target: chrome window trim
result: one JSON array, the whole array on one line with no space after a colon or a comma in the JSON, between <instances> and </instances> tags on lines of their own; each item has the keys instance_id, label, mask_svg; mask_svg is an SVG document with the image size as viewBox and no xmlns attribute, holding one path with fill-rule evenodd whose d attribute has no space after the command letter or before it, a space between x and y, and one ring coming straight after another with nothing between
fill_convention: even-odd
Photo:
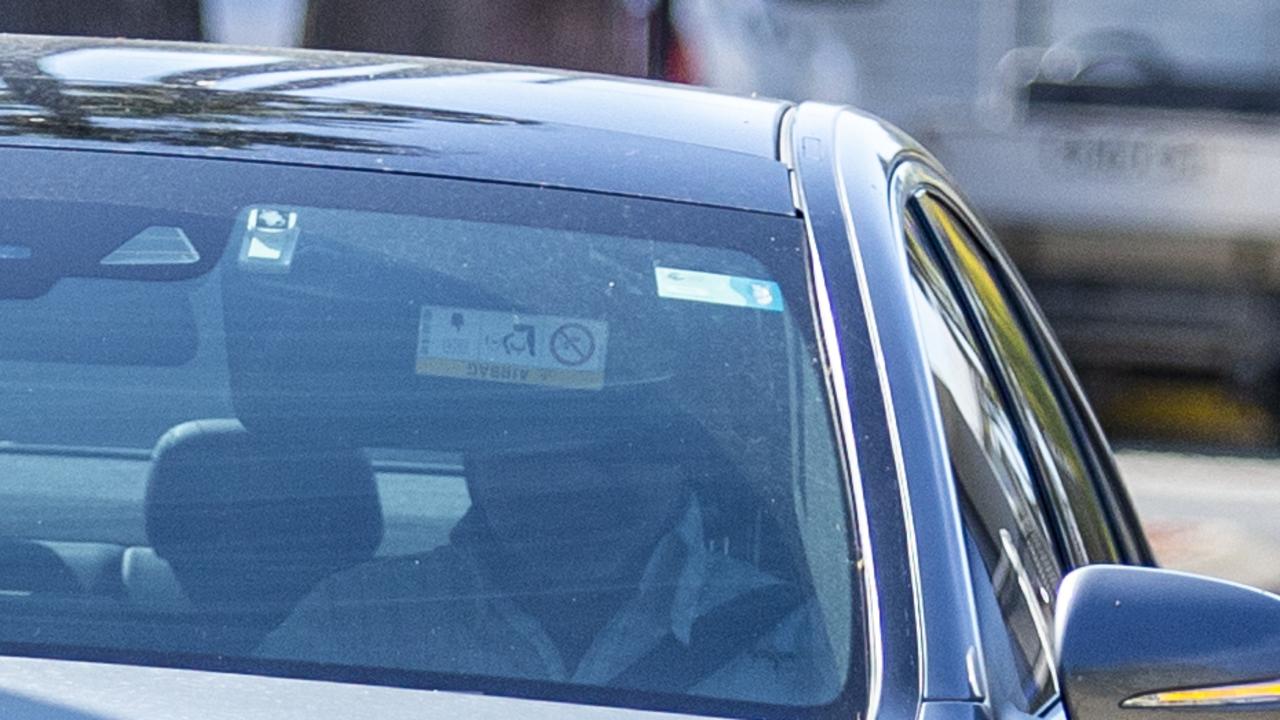
<instances>
[{"instance_id":1,"label":"chrome window trim","mask_svg":"<svg viewBox=\"0 0 1280 720\"><path fill-rule=\"evenodd\" d=\"M945 177L926 162L915 158L901 163L895 171L895 177L902 173L905 195L899 199L904 203L920 192L927 192L962 221L967 232L988 257L994 271L1008 278L1013 277L1012 269L973 211ZM1032 464L1040 483L1050 493L1053 506L1051 512L1068 523L1053 522L1056 532L1061 533L1067 556L1060 559L1067 570L1087 564L1090 560L1079 526L1072 511L1069 496L1060 476L1051 468L1043 468L1039 453L1028 447L1027 452L1035 457ZM1010 297L1010 303L1017 305L1019 314L1026 314L1024 321L1039 326L1042 321L1034 304L1020 289L1005 281L1002 288ZM1092 473L1085 448L1079 449L1084 471ZM1032 347L1038 344L1031 336L1039 327L1022 329ZM1014 409L1020 425L1030 422L1031 418L1024 417L1021 409ZM1064 418L1070 423L1068 408L1063 407ZM989 345L993 339L987 338L983 341ZM1007 384L1011 381L1006 376L1002 381ZM1096 487L1097 478L1090 478ZM1105 560L1110 558L1095 558L1094 561ZM1044 367L1043 372L1048 373L1050 368ZM1054 387L1055 394L1062 394Z\"/></svg>"},{"instance_id":2,"label":"chrome window trim","mask_svg":"<svg viewBox=\"0 0 1280 720\"><path fill-rule=\"evenodd\" d=\"M993 257L1000 272L1007 272L1008 268L1001 256L992 251L992 239L984 232L980 230L982 226L961 197L954 191L952 183L933 167L930 159L922 155L907 153L900 157L892 171L894 229L903 234L903 217L907 204L921 191L930 192L938 198L966 224L966 228L983 250ZM1062 708L1062 689L1055 662L1050 664L1050 679L1053 692L1038 708L1032 709L1031 715L1049 717L1055 708ZM1059 559L1064 565L1064 573L1083 559L1083 548L1078 536L1078 529L1073 526L1069 549L1073 557ZM1046 483L1042 476L1036 479L1052 493L1054 503L1069 508L1064 490L1056 483ZM1052 633L1037 622L1035 630L1052 658L1057 656ZM984 657L980 633L975 636L980 658ZM1031 468L1038 476L1044 474L1037 461L1031 463ZM1028 299L1018 292L1014 299L1024 305ZM1021 425L1027 421L1017 412L1014 420ZM966 567L971 582L975 568ZM983 335L980 339L984 344L991 342ZM979 620L975 611L972 616L975 623ZM971 591L970 603L976 602ZM981 665L985 675L985 661ZM930 401L937 403L936 395ZM930 396L935 394L930 387Z\"/></svg>"},{"instance_id":3,"label":"chrome window trim","mask_svg":"<svg viewBox=\"0 0 1280 720\"><path fill-rule=\"evenodd\" d=\"M906 251L906 231L904 217L907 203L915 191L911 183L915 178L909 174L911 169L926 161L926 157L909 149L898 155L889 171L889 212L895 241ZM970 675L971 686L977 696L985 700L990 700L980 631L978 627L978 617L976 599L973 593L972 569L967 562L962 562L962 571L965 576L966 607L971 627L971 644L966 654L966 665ZM913 303L909 303L917 345L923 353L926 346L918 316L918 310ZM945 434L940 413L934 412L931 417L935 426L936 436L945 442ZM930 405L936 409L939 405L935 388L932 383L927 383L925 391ZM948 476L947 480L954 488L954 478ZM935 449L940 452L946 452L944 447ZM904 497L904 503L909 503L910 497Z\"/></svg>"},{"instance_id":4,"label":"chrome window trim","mask_svg":"<svg viewBox=\"0 0 1280 720\"><path fill-rule=\"evenodd\" d=\"M1020 272L954 182L937 162L929 158L919 156L917 168L925 171L930 179L928 189L935 191L967 225L976 242L986 251L994 268L1008 279L1004 289L1024 314L1025 332L1042 355L1041 361L1047 374L1052 373L1056 380L1052 384L1079 444L1086 469L1092 476L1099 502L1110 521L1110 529L1117 553L1113 558L1089 558L1089 562L1122 562L1156 566L1155 560L1139 527L1135 529L1136 514L1115 465L1111 447L1084 393L1082 386L1042 310L1034 300Z\"/></svg>"},{"instance_id":5,"label":"chrome window trim","mask_svg":"<svg viewBox=\"0 0 1280 720\"><path fill-rule=\"evenodd\" d=\"M1035 450L1030 431L1023 427L1028 452L1032 457L1031 467L1040 477L1041 484L1051 493L1052 511L1059 519L1054 525L1055 532L1064 536L1054 540L1063 544L1067 557L1061 558L1065 571L1087 564L1090 558L1078 521L1072 509L1069 494L1063 484L1063 477L1044 447ZM983 231L980 223L952 190L937 180L926 180L914 192L929 195L934 202L955 216L963 226L964 231L987 257L993 276L1003 274L1008 277L1006 268L996 261L995 244ZM1011 295L1006 300L1012 311L1021 317L1029 306L1025 297L1010 293L1009 282L997 278L1002 294ZM1012 401L1011 410L1021 425L1034 425L1036 421L1025 399ZM1009 370L1001 370L997 373L1012 393L1019 390L1020 383ZM999 355L996 339L989 331L981 330L983 341L995 357ZM1028 327L1019 327L1033 354L1038 355L1037 343ZM1037 358L1049 389L1056 396L1060 395L1048 375L1050 368ZM1084 448L1077 446L1082 471L1089 472ZM1069 424L1067 409L1062 407L1063 419Z\"/></svg>"}]
</instances>

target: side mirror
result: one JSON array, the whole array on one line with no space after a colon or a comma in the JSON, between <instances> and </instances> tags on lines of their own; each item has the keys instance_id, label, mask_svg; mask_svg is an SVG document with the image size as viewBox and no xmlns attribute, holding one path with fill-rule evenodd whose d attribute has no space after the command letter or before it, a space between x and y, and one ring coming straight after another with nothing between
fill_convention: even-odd
<instances>
[{"instance_id":1,"label":"side mirror","mask_svg":"<svg viewBox=\"0 0 1280 720\"><path fill-rule=\"evenodd\" d=\"M1169 720L1174 715L1183 720L1242 720L1238 714L1280 720L1280 597L1240 585L1172 571L1122 566L1090 566L1073 571L1063 582L1059 594L1056 628L1057 666L1068 715L1073 720Z\"/></svg>"}]
</instances>

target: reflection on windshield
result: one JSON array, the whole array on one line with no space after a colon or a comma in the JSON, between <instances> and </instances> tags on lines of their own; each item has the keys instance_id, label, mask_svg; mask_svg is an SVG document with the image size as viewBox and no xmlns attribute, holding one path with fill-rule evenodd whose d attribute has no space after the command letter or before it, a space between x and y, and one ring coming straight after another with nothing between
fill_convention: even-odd
<instances>
[{"instance_id":1,"label":"reflection on windshield","mask_svg":"<svg viewBox=\"0 0 1280 720\"><path fill-rule=\"evenodd\" d=\"M1 517L0 638L56 656L82 647L127 662L189 665L666 708L803 707L856 703L863 671L847 505L811 331L799 232L794 220L541 190L503 189L437 180L358 177L368 195L333 180L343 172L236 168L175 181L183 210L120 205L119 213L139 213L139 229L114 226L108 188L92 191L100 243L77 243L47 294L0 301L4 332L51 337L45 351L18 358L1 350L0 461L13 469L0 491L19 512Z\"/></svg>"}]
</instances>

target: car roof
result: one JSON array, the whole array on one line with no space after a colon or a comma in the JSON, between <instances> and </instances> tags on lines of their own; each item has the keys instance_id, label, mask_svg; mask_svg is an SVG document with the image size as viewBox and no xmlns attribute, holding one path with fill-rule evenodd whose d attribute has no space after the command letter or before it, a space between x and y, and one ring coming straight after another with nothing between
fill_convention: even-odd
<instances>
[{"instance_id":1,"label":"car roof","mask_svg":"<svg viewBox=\"0 0 1280 720\"><path fill-rule=\"evenodd\" d=\"M693 87L549 69L385 55L102 39L0 35L0 144L241 159L473 178L667 199L780 214L795 214L786 169L778 159L778 138L785 102L734 96Z\"/></svg>"}]
</instances>

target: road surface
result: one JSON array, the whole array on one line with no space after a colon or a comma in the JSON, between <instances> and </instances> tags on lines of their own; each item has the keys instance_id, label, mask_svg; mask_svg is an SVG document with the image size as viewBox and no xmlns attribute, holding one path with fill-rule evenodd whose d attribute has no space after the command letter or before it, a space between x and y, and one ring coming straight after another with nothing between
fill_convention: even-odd
<instances>
[{"instance_id":1,"label":"road surface","mask_svg":"<svg viewBox=\"0 0 1280 720\"><path fill-rule=\"evenodd\" d=\"M1186 453L1125 450L1116 453L1120 468L1161 565L1232 580L1280 592L1280 458L1260 458L1200 455Z\"/></svg>"}]
</instances>

